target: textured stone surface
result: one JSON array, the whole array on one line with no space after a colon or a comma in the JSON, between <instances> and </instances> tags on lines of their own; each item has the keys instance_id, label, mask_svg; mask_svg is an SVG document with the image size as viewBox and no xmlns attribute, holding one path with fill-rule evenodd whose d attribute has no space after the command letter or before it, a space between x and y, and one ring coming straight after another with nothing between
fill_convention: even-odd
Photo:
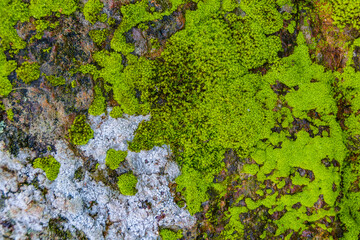
<instances>
[{"instance_id":1,"label":"textured stone surface","mask_svg":"<svg viewBox=\"0 0 360 240\"><path fill-rule=\"evenodd\" d=\"M60 223L64 230L69 232L74 236L80 232L90 239L158 239L159 227L164 227L176 229L180 228L184 229L189 228L195 223L195 218L190 215L187 210L179 208L174 202L168 186L180 173L177 164L168 160L169 149L165 146L161 147L154 147L151 151L129 152L127 158L128 165L124 171L131 170L138 179L137 187L138 192L133 196L125 196L100 181L95 181L90 172L85 171L82 180L75 179L75 172L79 167L84 168L82 159L74 154L65 142L59 140L55 145L56 151L53 155L61 165L58 177L53 181L49 181L41 169L33 169L30 160L36 157L34 152L21 150L16 158L7 153L3 142L0 143L0 223L0 233L5 236L11 236L15 239L24 239L26 235L34 239L49 237L48 227L50 219L64 219ZM94 139L90 140L88 144L80 148L80 152L86 157L92 157L104 167L104 161L107 149L127 150L127 141L131 141L134 132L141 121L149 119L149 116L128 117L116 119L102 115L89 119L94 132Z\"/></svg>"}]
</instances>

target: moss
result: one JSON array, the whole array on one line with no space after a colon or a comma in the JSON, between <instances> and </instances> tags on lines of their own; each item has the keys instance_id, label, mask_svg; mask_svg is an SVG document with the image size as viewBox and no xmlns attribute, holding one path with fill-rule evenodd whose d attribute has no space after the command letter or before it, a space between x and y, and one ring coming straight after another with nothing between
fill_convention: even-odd
<instances>
[{"instance_id":1,"label":"moss","mask_svg":"<svg viewBox=\"0 0 360 240\"><path fill-rule=\"evenodd\" d=\"M343 28L348 25L349 26L358 29L360 29L360 25L358 20L360 17L360 1L358 0L331 0L332 5L333 9L332 17L334 20L334 22L338 27Z\"/></svg>"},{"instance_id":2,"label":"moss","mask_svg":"<svg viewBox=\"0 0 360 240\"><path fill-rule=\"evenodd\" d=\"M103 30L91 30L89 33L90 36L95 43L99 45L105 41L109 33L110 32L106 29L101 29Z\"/></svg>"},{"instance_id":3,"label":"moss","mask_svg":"<svg viewBox=\"0 0 360 240\"><path fill-rule=\"evenodd\" d=\"M0 97L6 97L12 90L12 85L8 78L8 75L13 71L16 69L16 62L12 60L7 62L5 54L3 52L4 49L0 47Z\"/></svg>"},{"instance_id":4,"label":"moss","mask_svg":"<svg viewBox=\"0 0 360 240\"><path fill-rule=\"evenodd\" d=\"M38 168L42 169L45 173L47 177L50 181L52 181L56 179L58 175L60 167L60 163L52 156L48 156L50 157L39 158L35 159L33 165L34 168Z\"/></svg>"},{"instance_id":5,"label":"moss","mask_svg":"<svg viewBox=\"0 0 360 240\"><path fill-rule=\"evenodd\" d=\"M74 121L69 130L69 134L70 140L73 144L78 145L85 145L90 139L94 137L94 133L89 124L87 122L86 124L86 119L85 115L78 115L74 120Z\"/></svg>"},{"instance_id":6,"label":"moss","mask_svg":"<svg viewBox=\"0 0 360 240\"><path fill-rule=\"evenodd\" d=\"M13 121L14 119L13 120L14 114L12 109L9 109L6 111L8 120Z\"/></svg>"},{"instance_id":7,"label":"moss","mask_svg":"<svg viewBox=\"0 0 360 240\"><path fill-rule=\"evenodd\" d=\"M84 7L83 12L86 20L93 24L98 20L98 14L104 6L102 2L99 0L89 0L85 3Z\"/></svg>"},{"instance_id":8,"label":"moss","mask_svg":"<svg viewBox=\"0 0 360 240\"><path fill-rule=\"evenodd\" d=\"M169 229L161 229L159 235L160 235L162 240L174 240L181 239L183 236L182 230L180 230L176 232L173 231Z\"/></svg>"},{"instance_id":9,"label":"moss","mask_svg":"<svg viewBox=\"0 0 360 240\"><path fill-rule=\"evenodd\" d=\"M258 145L257 149L251 156L261 168L257 169L252 164L242 170L248 173L255 174L258 182L270 181L280 189L285 187L284 177L292 176L292 184L305 186L304 190L291 195L282 195L277 198L275 194L256 201L250 198L245 199L247 209L243 207L243 211L253 210L261 206L269 208L271 214L276 211L286 210L285 214L278 220L274 221L278 227L275 236L283 234L290 229L300 232L308 228L309 224L317 226L315 222L326 216L336 216L335 208L340 189L333 190L333 186L340 186L340 169L332 166L327 167L321 163L324 158L335 159L341 166L347 155L347 150L344 144L344 137L336 119L336 103L332 97L333 94L331 88L334 78L330 72L324 72L324 68L312 63L302 34L298 35L298 46L290 57L284 59L263 77L267 81L273 84L278 80L291 88L284 98L291 108L291 113L294 117L307 119L316 126L323 125L329 126L331 130L331 135L325 137L319 136L310 136L306 131L297 131L295 140L290 140L285 133L272 133L268 139L266 145ZM329 206L327 210L322 209L311 215L307 215L304 209L313 207L321 195ZM313 172L315 179L310 181L308 178L302 177L296 172L298 168L309 170ZM314 108L322 118L317 120L311 119L307 115ZM301 203L301 207L298 211L290 207L299 202ZM281 148L273 148L279 142L281 142ZM279 113L281 123L285 117Z\"/></svg>"},{"instance_id":10,"label":"moss","mask_svg":"<svg viewBox=\"0 0 360 240\"><path fill-rule=\"evenodd\" d=\"M89 109L89 114L96 116L100 115L105 112L106 108L106 100L102 93L101 88L97 86L95 86L94 89L94 98L92 103Z\"/></svg>"},{"instance_id":11,"label":"moss","mask_svg":"<svg viewBox=\"0 0 360 240\"><path fill-rule=\"evenodd\" d=\"M181 192L185 196L187 208L192 215L201 210L201 204L206 201L208 197L206 193L207 190L212 181L212 177L211 174L205 174L193 169L188 167L184 167L180 176L176 178L177 186L177 191Z\"/></svg>"},{"instance_id":12,"label":"moss","mask_svg":"<svg viewBox=\"0 0 360 240\"><path fill-rule=\"evenodd\" d=\"M119 150L118 151L113 149L109 149L107 152L105 162L108 167L113 170L114 170L119 167L119 164L124 161L127 155L127 151L123 151Z\"/></svg>"},{"instance_id":13,"label":"moss","mask_svg":"<svg viewBox=\"0 0 360 240\"><path fill-rule=\"evenodd\" d=\"M62 14L69 15L76 11L78 1L76 0L30 0L29 10L29 14L34 17L38 19L42 18L43 17L48 16L53 12L61 13Z\"/></svg>"},{"instance_id":14,"label":"moss","mask_svg":"<svg viewBox=\"0 0 360 240\"><path fill-rule=\"evenodd\" d=\"M6 49L10 48L10 45L14 49L22 49L26 46L26 42L21 39L18 35L15 28L14 29L15 24L19 21L23 22L28 21L29 17L29 13L26 5L23 1L19 0L4 0L0 2L0 31L1 45Z\"/></svg>"},{"instance_id":15,"label":"moss","mask_svg":"<svg viewBox=\"0 0 360 240\"><path fill-rule=\"evenodd\" d=\"M118 183L117 183L121 194L129 196L135 195L137 192L136 188L137 180L136 176L134 176L132 172L128 172L128 173L123 174L118 177Z\"/></svg>"},{"instance_id":16,"label":"moss","mask_svg":"<svg viewBox=\"0 0 360 240\"><path fill-rule=\"evenodd\" d=\"M111 42L111 46L113 49L126 55L134 50L134 46L126 42L125 38L124 33L128 31L133 27L143 22L149 22L157 19L161 19L164 15L169 15L176 10L178 6L186 1L180 0L173 0L169 1L171 6L171 7L160 13L158 12L154 12L148 11L148 0L142 0L133 4L129 4L121 7L121 12L123 16L122 20L119 26L116 30L113 38Z\"/></svg>"},{"instance_id":17,"label":"moss","mask_svg":"<svg viewBox=\"0 0 360 240\"><path fill-rule=\"evenodd\" d=\"M37 80L40 76L40 67L38 63L34 63L24 62L16 71L18 79L21 79L24 83L29 84L33 81Z\"/></svg>"},{"instance_id":18,"label":"moss","mask_svg":"<svg viewBox=\"0 0 360 240\"><path fill-rule=\"evenodd\" d=\"M123 112L120 106L115 106L110 113L110 116L113 118L119 118L123 116Z\"/></svg>"},{"instance_id":19,"label":"moss","mask_svg":"<svg viewBox=\"0 0 360 240\"><path fill-rule=\"evenodd\" d=\"M50 83L51 85L55 87L55 86L59 86L67 84L66 83L66 79L62 76L58 77L51 75L52 76L48 76L44 74L41 74L46 77L46 78Z\"/></svg>"}]
</instances>

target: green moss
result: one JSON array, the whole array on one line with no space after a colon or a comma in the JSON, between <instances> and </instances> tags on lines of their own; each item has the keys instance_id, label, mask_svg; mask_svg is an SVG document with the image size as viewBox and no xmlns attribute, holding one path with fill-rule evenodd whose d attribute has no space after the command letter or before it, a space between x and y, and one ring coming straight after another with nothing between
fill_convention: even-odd
<instances>
[{"instance_id":1,"label":"green moss","mask_svg":"<svg viewBox=\"0 0 360 240\"><path fill-rule=\"evenodd\" d=\"M360 29L360 25L358 20L360 16L360 1L358 0L330 0L331 3L333 7L332 19L333 17L334 21L334 22L338 27L343 28L348 25L349 26L358 29Z\"/></svg>"},{"instance_id":2,"label":"green moss","mask_svg":"<svg viewBox=\"0 0 360 240\"><path fill-rule=\"evenodd\" d=\"M115 106L110 113L110 116L113 118L118 118L122 117L123 113L123 112L120 106Z\"/></svg>"},{"instance_id":3,"label":"green moss","mask_svg":"<svg viewBox=\"0 0 360 240\"><path fill-rule=\"evenodd\" d=\"M13 121L14 119L13 120L14 114L12 109L9 109L6 111L8 120Z\"/></svg>"},{"instance_id":4,"label":"green moss","mask_svg":"<svg viewBox=\"0 0 360 240\"><path fill-rule=\"evenodd\" d=\"M118 183L117 183L121 194L129 196L135 195L137 192L136 188L137 180L136 176L134 176L132 172L127 172L129 173L122 174L122 175L118 177Z\"/></svg>"},{"instance_id":5,"label":"green moss","mask_svg":"<svg viewBox=\"0 0 360 240\"><path fill-rule=\"evenodd\" d=\"M182 230L180 230L176 232L173 231L169 229L161 229L159 234L160 234L162 240L176 240L182 238L183 236Z\"/></svg>"},{"instance_id":6,"label":"green moss","mask_svg":"<svg viewBox=\"0 0 360 240\"><path fill-rule=\"evenodd\" d=\"M102 9L104 7L103 3L99 0L89 0L85 3L84 7L83 12L86 20L93 24L98 20L98 14Z\"/></svg>"},{"instance_id":7,"label":"green moss","mask_svg":"<svg viewBox=\"0 0 360 240\"><path fill-rule=\"evenodd\" d=\"M358 239L360 234L360 230L358 227L360 224L360 200L360 194L357 189L356 185L360 175L360 169L358 153L360 153L360 145L358 138L360 135L360 116L358 113L360 110L360 73L353 68L353 54L355 47L360 47L360 39L358 38L353 43L349 50L348 60L345 68L343 74L337 74L337 76L340 80L339 83L343 96L343 100L347 101L348 105L352 112L345 115L345 120L347 139L346 143L351 151L350 159L347 160L342 167L343 175L342 190L344 195L339 205L341 209L339 215L341 221L345 227L344 239L348 240L353 239Z\"/></svg>"},{"instance_id":8,"label":"green moss","mask_svg":"<svg viewBox=\"0 0 360 240\"><path fill-rule=\"evenodd\" d=\"M50 157L38 158L34 160L33 166L34 168L38 168L42 169L45 173L47 177L50 181L52 181L56 179L59 172L60 167L60 163L52 156L48 156Z\"/></svg>"},{"instance_id":9,"label":"green moss","mask_svg":"<svg viewBox=\"0 0 360 240\"><path fill-rule=\"evenodd\" d=\"M23 22L28 21L29 17L29 13L26 5L23 1L19 0L2 0L0 3L0 31L1 45L7 50L10 46L14 49L22 49L26 46L26 42L21 39L18 35L15 28L14 29L15 24L19 21Z\"/></svg>"},{"instance_id":10,"label":"green moss","mask_svg":"<svg viewBox=\"0 0 360 240\"><path fill-rule=\"evenodd\" d=\"M250 197L245 199L248 210L254 210L260 206L264 206L270 209L269 214L286 209L286 213L276 222L278 228L275 235L284 234L289 228L297 232L307 229L310 223L316 225L315 221L319 220L326 216L336 216L335 210L337 197L341 189L333 190L333 185L340 186L340 169L332 166L326 167L322 162L323 158L335 159L342 165L347 153L343 135L340 127L336 120L336 103L332 97L333 94L331 88L334 78L330 72L324 72L323 68L312 63L302 34L298 38L298 46L295 50L293 55L284 59L263 77L267 81L273 84L278 80L291 88L284 98L292 109L291 113L294 117L307 119L315 125L325 125L330 127L331 135L325 137L319 136L311 137L306 131L297 131L296 140L291 140L283 134L273 133L268 139L269 144L263 145L258 145L257 150L251 155L260 166L259 170L252 168L253 164L243 170L251 174L256 173L257 180L261 183L266 180L276 184L278 188L283 188L285 184L284 178L292 175L292 183L296 185L305 185L304 190L291 195L283 195L276 198L275 194L254 202ZM322 209L311 215L307 215L304 209L313 207L321 195L329 206L327 210ZM310 181L307 177L302 177L296 172L298 168L309 170L313 172L315 180ZM320 114L321 120L310 119L306 114L315 109ZM301 203L301 208L297 210L290 207L299 202ZM273 148L279 142L281 142L281 148ZM285 118L279 112L280 122ZM291 90L296 86L296 90Z\"/></svg>"},{"instance_id":11,"label":"green moss","mask_svg":"<svg viewBox=\"0 0 360 240\"><path fill-rule=\"evenodd\" d=\"M90 36L95 43L99 45L106 40L107 36L108 36L109 32L107 29L103 29L101 30L91 30L89 33Z\"/></svg>"},{"instance_id":12,"label":"green moss","mask_svg":"<svg viewBox=\"0 0 360 240\"><path fill-rule=\"evenodd\" d=\"M123 16L122 20L119 26L116 30L113 38L111 42L111 47L115 50L124 54L127 54L135 50L132 44L126 43L124 33L128 31L133 27L143 22L147 22L159 19L166 15L170 15L172 12L176 10L179 5L186 1L180 0L173 0L169 1L171 6L171 7L160 13L158 12L152 12L148 10L148 0L142 0L132 4L125 5L121 7L121 12Z\"/></svg>"},{"instance_id":13,"label":"green moss","mask_svg":"<svg viewBox=\"0 0 360 240\"><path fill-rule=\"evenodd\" d=\"M78 2L77 0L30 0L29 10L29 14L34 17L38 19L49 15L53 12L57 12L62 14L69 15L76 11Z\"/></svg>"},{"instance_id":14,"label":"green moss","mask_svg":"<svg viewBox=\"0 0 360 240\"><path fill-rule=\"evenodd\" d=\"M16 71L18 79L21 79L24 83L29 84L33 81L37 80L40 76L40 67L38 63L34 63L24 62Z\"/></svg>"},{"instance_id":15,"label":"green moss","mask_svg":"<svg viewBox=\"0 0 360 240\"><path fill-rule=\"evenodd\" d=\"M105 112L106 108L106 100L102 93L101 88L97 86L95 86L94 89L94 98L92 103L89 109L89 114L96 116L100 115Z\"/></svg>"},{"instance_id":16,"label":"green moss","mask_svg":"<svg viewBox=\"0 0 360 240\"><path fill-rule=\"evenodd\" d=\"M69 134L70 140L73 144L78 145L85 145L90 139L94 137L94 133L89 124L87 122L86 124L86 119L85 115L78 115L74 120L74 121L69 130Z\"/></svg>"},{"instance_id":17,"label":"green moss","mask_svg":"<svg viewBox=\"0 0 360 240\"><path fill-rule=\"evenodd\" d=\"M198 3L198 10L186 12L186 24L184 30L176 33L168 41L160 59L155 60L145 72L143 62L141 68L131 62L123 71L131 85L141 91L141 102L140 109L145 112L149 109L152 117L151 121L143 122L138 129L134 140L129 147L133 150L149 149L156 145L169 144L173 149L177 161L183 168L182 175L177 179L178 189L185 196L188 209L192 214L200 210L201 202L207 199L206 192L212 181L212 175L217 173L222 167L224 154L228 148L234 149L243 157L247 157L256 147L259 140L268 137L275 123L274 114L271 110L276 103L276 96L259 74L249 74L248 70L276 60L281 45L278 37L266 35L280 29L282 25L281 15L277 14L275 2L269 6L263 1L242 4L248 15L244 18L231 14L226 15L230 20L219 14L221 5L219 1L212 0ZM142 70L141 78L135 76ZM114 89L114 98L119 94ZM270 21L265 27L264 21Z\"/></svg>"},{"instance_id":18,"label":"green moss","mask_svg":"<svg viewBox=\"0 0 360 240\"><path fill-rule=\"evenodd\" d=\"M50 82L52 86L58 86L65 85L66 83L66 79L62 76L58 77L51 75L52 76L48 76L44 74L41 74L46 77L46 79Z\"/></svg>"},{"instance_id":19,"label":"green moss","mask_svg":"<svg viewBox=\"0 0 360 240\"><path fill-rule=\"evenodd\" d=\"M16 62L12 60L7 62L6 57L3 51L4 49L0 47L0 97L6 97L12 90L12 85L8 78L8 75L13 71L16 69Z\"/></svg>"},{"instance_id":20,"label":"green moss","mask_svg":"<svg viewBox=\"0 0 360 240\"><path fill-rule=\"evenodd\" d=\"M123 151L119 150L118 151L113 149L109 149L107 152L105 162L108 167L113 170L114 170L119 167L119 164L124 161L127 155L127 151Z\"/></svg>"}]
</instances>

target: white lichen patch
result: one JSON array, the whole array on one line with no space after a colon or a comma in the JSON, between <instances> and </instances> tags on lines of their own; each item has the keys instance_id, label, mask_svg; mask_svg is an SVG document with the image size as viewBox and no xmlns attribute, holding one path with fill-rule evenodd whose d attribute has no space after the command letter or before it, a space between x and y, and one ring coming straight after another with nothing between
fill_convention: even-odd
<instances>
[{"instance_id":1,"label":"white lichen patch","mask_svg":"<svg viewBox=\"0 0 360 240\"><path fill-rule=\"evenodd\" d=\"M63 231L68 231L74 236L80 232L90 239L158 239L160 227L179 229L189 229L195 224L195 218L186 210L178 207L175 203L168 186L180 173L177 163L168 160L170 150L167 146L155 147L149 151L142 151L138 153L128 151L128 155L126 159L127 169L132 171L139 181L136 186L137 192L134 196L123 196L118 190L106 185L101 181L95 181L91 173L86 170L85 161L80 156L73 153L65 142L59 140L55 146L57 153L52 154L61 165L58 177L53 181L49 181L42 170L32 168L29 160L37 157L33 152L21 151L17 157L10 156L4 149L4 144L0 142L0 222L0 234L16 239L24 239L28 237L32 239L50 239L49 222L58 219ZM135 130L140 122L144 120L149 120L149 116L129 116L125 118L113 119L104 115L88 119L94 131L94 138L90 140L88 144L79 148L81 155L92 158L103 165L107 150L111 148L127 151L127 142L133 139ZM75 173L78 168L85 170L81 180L75 177Z\"/></svg>"}]
</instances>

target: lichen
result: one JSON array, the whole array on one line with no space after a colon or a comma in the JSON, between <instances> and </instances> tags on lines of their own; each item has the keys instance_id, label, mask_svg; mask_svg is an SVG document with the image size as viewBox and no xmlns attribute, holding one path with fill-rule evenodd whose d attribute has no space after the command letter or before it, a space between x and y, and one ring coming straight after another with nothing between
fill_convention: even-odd
<instances>
[{"instance_id":1,"label":"lichen","mask_svg":"<svg viewBox=\"0 0 360 240\"><path fill-rule=\"evenodd\" d=\"M47 177L50 181L52 181L56 179L58 175L60 167L60 163L52 156L47 156L49 157L40 158L36 158L33 163L33 167L42 169L45 173Z\"/></svg>"},{"instance_id":2,"label":"lichen","mask_svg":"<svg viewBox=\"0 0 360 240\"><path fill-rule=\"evenodd\" d=\"M85 145L90 139L94 137L94 132L86 121L86 119L85 115L78 115L74 120L74 121L69 130L69 134L70 140L73 144L78 145Z\"/></svg>"},{"instance_id":3,"label":"lichen","mask_svg":"<svg viewBox=\"0 0 360 240\"><path fill-rule=\"evenodd\" d=\"M114 149L109 149L106 154L106 157L105 162L108 167L113 170L114 170L119 167L119 164L124 161L127 155L127 151L116 150Z\"/></svg>"},{"instance_id":4,"label":"lichen","mask_svg":"<svg viewBox=\"0 0 360 240\"><path fill-rule=\"evenodd\" d=\"M135 189L138 180L137 179L135 175L131 172L129 172L124 174L123 174L118 177L118 184L119 190L121 194L129 196L135 195L137 192L136 187Z\"/></svg>"}]
</instances>

